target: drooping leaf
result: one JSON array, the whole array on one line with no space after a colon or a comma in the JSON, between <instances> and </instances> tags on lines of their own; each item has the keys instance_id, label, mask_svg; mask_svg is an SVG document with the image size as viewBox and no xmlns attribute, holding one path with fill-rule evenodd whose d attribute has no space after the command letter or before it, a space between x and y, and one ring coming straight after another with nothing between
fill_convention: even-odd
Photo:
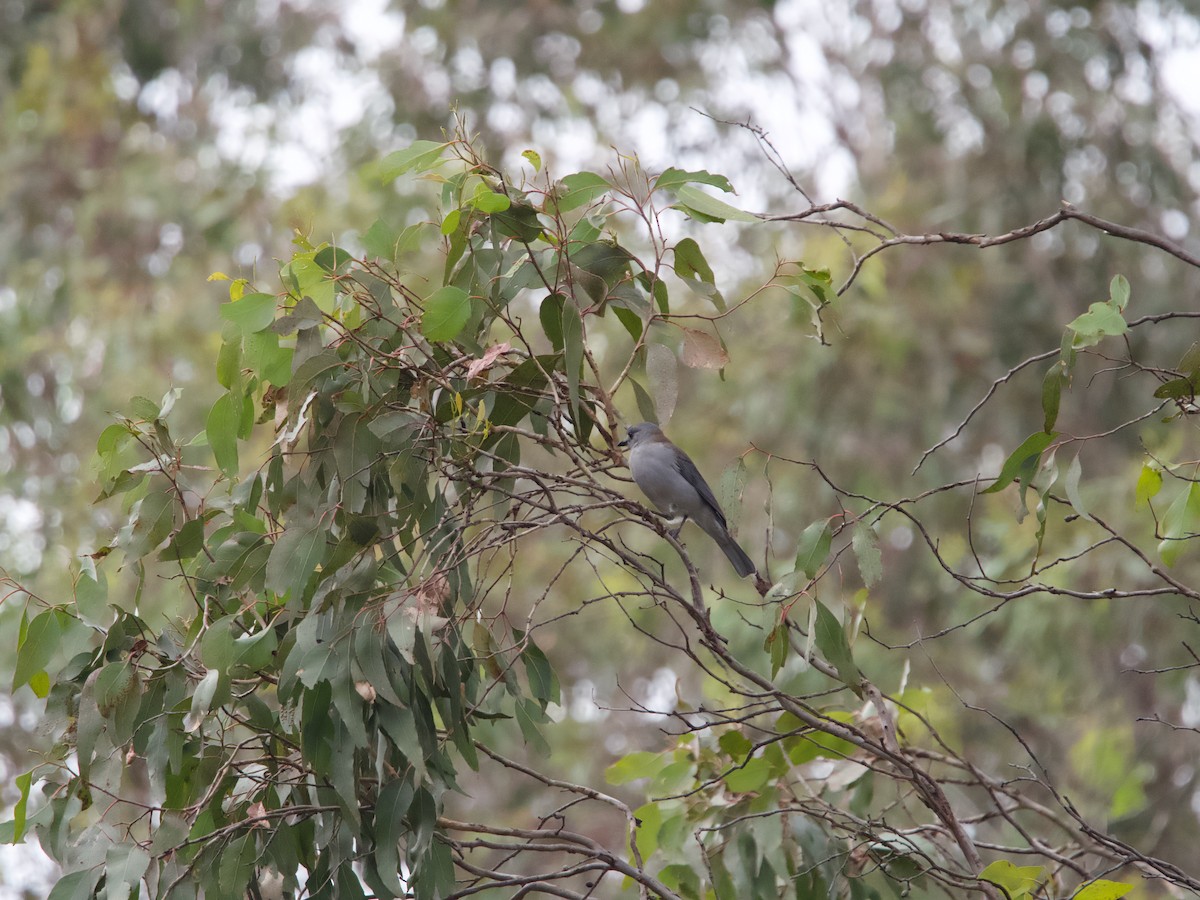
<instances>
[{"instance_id":1,"label":"drooping leaf","mask_svg":"<svg viewBox=\"0 0 1200 900\"><path fill-rule=\"evenodd\" d=\"M266 569L266 588L279 595L289 594L294 600L300 596L326 550L326 530L319 521L305 520L290 524L271 550Z\"/></svg>"},{"instance_id":2,"label":"drooping leaf","mask_svg":"<svg viewBox=\"0 0 1200 900\"><path fill-rule=\"evenodd\" d=\"M45 610L23 627L19 636L17 656L12 685L14 691L19 687L29 682L33 675L43 670L52 657L59 644L62 631L58 615L54 610Z\"/></svg>"},{"instance_id":3,"label":"drooping leaf","mask_svg":"<svg viewBox=\"0 0 1200 900\"><path fill-rule=\"evenodd\" d=\"M835 667L841 680L849 686L857 690L862 677L853 659L843 625L824 604L814 598L813 602L816 609L815 642L825 659Z\"/></svg>"},{"instance_id":4,"label":"drooping leaf","mask_svg":"<svg viewBox=\"0 0 1200 900\"><path fill-rule=\"evenodd\" d=\"M18 790L18 798L13 811L13 832L9 841L12 845L21 843L24 837L28 799L32 778L32 772L26 772L16 776L15 783Z\"/></svg>"},{"instance_id":5,"label":"drooping leaf","mask_svg":"<svg viewBox=\"0 0 1200 900\"><path fill-rule=\"evenodd\" d=\"M880 580L882 576L882 560L878 535L873 527L865 522L861 522L855 527L852 537L852 548L856 557L864 584L868 588L875 586Z\"/></svg>"},{"instance_id":6,"label":"drooping leaf","mask_svg":"<svg viewBox=\"0 0 1200 900\"><path fill-rule=\"evenodd\" d=\"M1162 519L1160 528L1162 537L1159 546L1159 554L1166 566L1173 566L1184 548L1186 542L1200 533L1200 483L1188 482L1168 508Z\"/></svg>"},{"instance_id":7,"label":"drooping leaf","mask_svg":"<svg viewBox=\"0 0 1200 900\"><path fill-rule=\"evenodd\" d=\"M139 503L135 519L120 535L121 545L131 559L139 559L153 551L169 536L173 527L176 498L172 493L166 490L149 492Z\"/></svg>"},{"instance_id":8,"label":"drooping leaf","mask_svg":"<svg viewBox=\"0 0 1200 900\"><path fill-rule=\"evenodd\" d=\"M1068 499L1078 515L1088 521L1092 521L1079 490L1079 484L1082 473L1080 458L1078 453L1072 461L1065 477L1064 486Z\"/></svg>"},{"instance_id":9,"label":"drooping leaf","mask_svg":"<svg viewBox=\"0 0 1200 900\"><path fill-rule=\"evenodd\" d=\"M981 493L996 493L1015 480L1026 469L1040 457L1042 453L1058 436L1058 432L1037 432L1026 439L1005 461L995 482Z\"/></svg>"},{"instance_id":10,"label":"drooping leaf","mask_svg":"<svg viewBox=\"0 0 1200 900\"><path fill-rule=\"evenodd\" d=\"M106 900L126 900L131 896L140 896L138 886L150 863L150 855L136 844L115 844L107 850L105 866L106 889L105 894Z\"/></svg>"},{"instance_id":11,"label":"drooping leaf","mask_svg":"<svg viewBox=\"0 0 1200 900\"><path fill-rule=\"evenodd\" d=\"M646 345L646 376L650 394L653 398L658 424L665 425L673 414L678 397L677 364L675 354L668 348L656 342Z\"/></svg>"},{"instance_id":12,"label":"drooping leaf","mask_svg":"<svg viewBox=\"0 0 1200 900\"><path fill-rule=\"evenodd\" d=\"M1135 507L1140 507L1158 494L1162 486L1163 480L1162 470L1158 463L1152 461L1148 461L1143 464L1137 480L1135 494Z\"/></svg>"},{"instance_id":13,"label":"drooping leaf","mask_svg":"<svg viewBox=\"0 0 1200 900\"><path fill-rule=\"evenodd\" d=\"M809 524L799 538L795 562L795 569L803 572L810 579L815 577L821 566L828 557L831 546L832 532L829 519L822 519Z\"/></svg>"},{"instance_id":14,"label":"drooping leaf","mask_svg":"<svg viewBox=\"0 0 1200 900\"><path fill-rule=\"evenodd\" d=\"M242 412L242 399L231 393L224 393L213 405L206 420L206 432L209 444L219 468L226 476L232 478L237 476L239 467L237 439Z\"/></svg>"},{"instance_id":15,"label":"drooping leaf","mask_svg":"<svg viewBox=\"0 0 1200 900\"><path fill-rule=\"evenodd\" d=\"M1042 405L1044 417L1043 432L1052 433L1059 413L1062 391L1066 384L1067 378L1061 363L1057 362L1047 371L1043 381L1042 394Z\"/></svg>"},{"instance_id":16,"label":"drooping leaf","mask_svg":"<svg viewBox=\"0 0 1200 900\"><path fill-rule=\"evenodd\" d=\"M1111 279L1110 286L1110 302L1114 304L1119 310L1124 311L1128 303L1130 295L1130 285L1125 276L1118 274Z\"/></svg>"},{"instance_id":17,"label":"drooping leaf","mask_svg":"<svg viewBox=\"0 0 1200 900\"><path fill-rule=\"evenodd\" d=\"M584 355L583 326L579 310L575 304L569 301L562 304L560 325L563 345L565 371L568 384L569 400L572 412L572 421L579 422L580 383Z\"/></svg>"},{"instance_id":18,"label":"drooping leaf","mask_svg":"<svg viewBox=\"0 0 1200 900\"><path fill-rule=\"evenodd\" d=\"M740 457L726 468L719 481L719 487L720 507L726 515L727 522L731 531L736 534L741 512L742 498L749 475L745 460Z\"/></svg>"},{"instance_id":19,"label":"drooping leaf","mask_svg":"<svg viewBox=\"0 0 1200 900\"><path fill-rule=\"evenodd\" d=\"M562 321L564 306L568 301L565 295L556 292L546 296L539 308L539 318L543 331L555 350L563 350L563 332Z\"/></svg>"}]
</instances>

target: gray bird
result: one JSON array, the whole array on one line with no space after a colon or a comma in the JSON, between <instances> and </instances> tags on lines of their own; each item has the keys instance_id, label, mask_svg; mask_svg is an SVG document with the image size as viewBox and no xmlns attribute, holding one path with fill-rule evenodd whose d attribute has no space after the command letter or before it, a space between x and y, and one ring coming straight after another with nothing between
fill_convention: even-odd
<instances>
[{"instance_id":1,"label":"gray bird","mask_svg":"<svg viewBox=\"0 0 1200 900\"><path fill-rule=\"evenodd\" d=\"M634 481L654 505L662 512L674 518L681 518L679 528L690 517L719 545L741 578L756 572L755 564L729 533L725 518L712 491L689 456L669 441L656 424L642 423L628 427L628 438L619 445L629 447L629 465Z\"/></svg>"}]
</instances>

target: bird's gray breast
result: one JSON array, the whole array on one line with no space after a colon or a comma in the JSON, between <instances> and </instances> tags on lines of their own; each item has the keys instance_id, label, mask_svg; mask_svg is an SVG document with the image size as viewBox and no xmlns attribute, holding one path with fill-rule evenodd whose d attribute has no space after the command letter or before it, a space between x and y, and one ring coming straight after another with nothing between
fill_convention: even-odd
<instances>
[{"instance_id":1,"label":"bird's gray breast","mask_svg":"<svg viewBox=\"0 0 1200 900\"><path fill-rule=\"evenodd\" d=\"M677 467L674 448L666 444L655 442L634 447L630 455L630 470L635 481L646 496L662 511L673 514L693 515L699 499L697 491L683 476Z\"/></svg>"}]
</instances>

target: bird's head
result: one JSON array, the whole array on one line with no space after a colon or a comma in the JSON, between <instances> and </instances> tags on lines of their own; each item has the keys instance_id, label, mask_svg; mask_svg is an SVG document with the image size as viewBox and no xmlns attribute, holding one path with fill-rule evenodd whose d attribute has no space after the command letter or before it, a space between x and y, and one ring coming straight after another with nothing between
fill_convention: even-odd
<instances>
[{"instance_id":1,"label":"bird's head","mask_svg":"<svg viewBox=\"0 0 1200 900\"><path fill-rule=\"evenodd\" d=\"M627 446L632 449L643 443L654 442L667 442L666 438L659 426L653 423L644 422L628 427L627 432L627 439L620 442L618 446Z\"/></svg>"}]
</instances>

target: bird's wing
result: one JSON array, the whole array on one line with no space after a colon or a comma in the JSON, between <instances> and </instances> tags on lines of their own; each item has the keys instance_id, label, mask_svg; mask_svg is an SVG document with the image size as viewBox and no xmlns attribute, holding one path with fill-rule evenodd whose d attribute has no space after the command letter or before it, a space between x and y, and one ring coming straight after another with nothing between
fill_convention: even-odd
<instances>
[{"instance_id":1,"label":"bird's wing","mask_svg":"<svg viewBox=\"0 0 1200 900\"><path fill-rule=\"evenodd\" d=\"M726 525L726 521L723 513L711 489L689 456L680 449L676 454L675 468L697 491L702 499L711 509L724 528Z\"/></svg>"}]
</instances>

